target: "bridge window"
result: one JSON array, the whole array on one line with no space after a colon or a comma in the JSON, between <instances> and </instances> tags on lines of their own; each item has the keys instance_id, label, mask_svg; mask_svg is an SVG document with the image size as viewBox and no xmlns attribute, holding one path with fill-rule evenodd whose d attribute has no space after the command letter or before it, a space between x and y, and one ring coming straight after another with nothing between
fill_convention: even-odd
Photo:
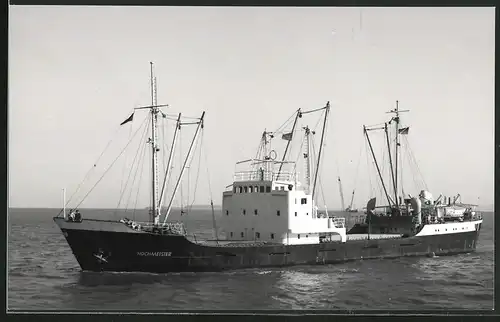
<instances>
[{"instance_id":1,"label":"bridge window","mask_svg":"<svg viewBox=\"0 0 500 322\"><path fill-rule=\"evenodd\" d=\"M308 215L308 213L305 214Z\"/></svg>"},{"instance_id":2,"label":"bridge window","mask_svg":"<svg viewBox=\"0 0 500 322\"><path fill-rule=\"evenodd\" d=\"M256 237L256 238L260 238L260 233L258 232L255 233Z\"/></svg>"},{"instance_id":3,"label":"bridge window","mask_svg":"<svg viewBox=\"0 0 500 322\"><path fill-rule=\"evenodd\" d=\"M279 190L279 187L277 186L276 185L274 190L277 191Z\"/></svg>"},{"instance_id":4,"label":"bridge window","mask_svg":"<svg viewBox=\"0 0 500 322\"><path fill-rule=\"evenodd\" d=\"M298 234L298 239L300 239L300 234Z\"/></svg>"},{"instance_id":5,"label":"bridge window","mask_svg":"<svg viewBox=\"0 0 500 322\"><path fill-rule=\"evenodd\" d=\"M233 188L233 193L236 193L236 189L238 188L234 187Z\"/></svg>"},{"instance_id":6,"label":"bridge window","mask_svg":"<svg viewBox=\"0 0 500 322\"><path fill-rule=\"evenodd\" d=\"M241 232L241 236L243 239L244 235L244 232Z\"/></svg>"},{"instance_id":7,"label":"bridge window","mask_svg":"<svg viewBox=\"0 0 500 322\"><path fill-rule=\"evenodd\" d=\"M264 186L260 186L260 193L264 193L264 189L265 190Z\"/></svg>"},{"instance_id":8,"label":"bridge window","mask_svg":"<svg viewBox=\"0 0 500 322\"><path fill-rule=\"evenodd\" d=\"M238 189L239 193L242 193L243 190L241 186L239 186Z\"/></svg>"},{"instance_id":9,"label":"bridge window","mask_svg":"<svg viewBox=\"0 0 500 322\"><path fill-rule=\"evenodd\" d=\"M306 233L306 238L308 238L308 235Z\"/></svg>"},{"instance_id":10,"label":"bridge window","mask_svg":"<svg viewBox=\"0 0 500 322\"><path fill-rule=\"evenodd\" d=\"M256 208L254 211L254 215L257 215L258 214L258 210Z\"/></svg>"},{"instance_id":11,"label":"bridge window","mask_svg":"<svg viewBox=\"0 0 500 322\"><path fill-rule=\"evenodd\" d=\"M271 233L271 239L274 239L274 233Z\"/></svg>"},{"instance_id":12,"label":"bridge window","mask_svg":"<svg viewBox=\"0 0 500 322\"><path fill-rule=\"evenodd\" d=\"M243 216L244 215L246 215L246 210L244 208L242 211Z\"/></svg>"},{"instance_id":13,"label":"bridge window","mask_svg":"<svg viewBox=\"0 0 500 322\"><path fill-rule=\"evenodd\" d=\"M302 198L301 200L301 204L307 204L307 198Z\"/></svg>"},{"instance_id":14,"label":"bridge window","mask_svg":"<svg viewBox=\"0 0 500 322\"><path fill-rule=\"evenodd\" d=\"M277 210L277 216L280 216L280 210Z\"/></svg>"},{"instance_id":15,"label":"bridge window","mask_svg":"<svg viewBox=\"0 0 500 322\"><path fill-rule=\"evenodd\" d=\"M226 211L226 216L230 215L229 214L229 211L227 209Z\"/></svg>"},{"instance_id":16,"label":"bridge window","mask_svg":"<svg viewBox=\"0 0 500 322\"><path fill-rule=\"evenodd\" d=\"M253 193L253 186L250 186L249 189L249 193Z\"/></svg>"},{"instance_id":17,"label":"bridge window","mask_svg":"<svg viewBox=\"0 0 500 322\"><path fill-rule=\"evenodd\" d=\"M244 192L247 193L248 192L248 188L246 185L244 188Z\"/></svg>"},{"instance_id":18,"label":"bridge window","mask_svg":"<svg viewBox=\"0 0 500 322\"><path fill-rule=\"evenodd\" d=\"M297 217L297 212L295 212L295 216Z\"/></svg>"},{"instance_id":19,"label":"bridge window","mask_svg":"<svg viewBox=\"0 0 500 322\"><path fill-rule=\"evenodd\" d=\"M258 186L255 186L254 188L254 192L257 193L259 192Z\"/></svg>"},{"instance_id":20,"label":"bridge window","mask_svg":"<svg viewBox=\"0 0 500 322\"><path fill-rule=\"evenodd\" d=\"M269 193L271 192L271 187L270 186L266 186L266 192Z\"/></svg>"},{"instance_id":21,"label":"bridge window","mask_svg":"<svg viewBox=\"0 0 500 322\"><path fill-rule=\"evenodd\" d=\"M233 232L230 232L230 237L233 237Z\"/></svg>"},{"instance_id":22,"label":"bridge window","mask_svg":"<svg viewBox=\"0 0 500 322\"><path fill-rule=\"evenodd\" d=\"M281 190L283 191L284 190L284 186L281 186L280 189Z\"/></svg>"}]
</instances>

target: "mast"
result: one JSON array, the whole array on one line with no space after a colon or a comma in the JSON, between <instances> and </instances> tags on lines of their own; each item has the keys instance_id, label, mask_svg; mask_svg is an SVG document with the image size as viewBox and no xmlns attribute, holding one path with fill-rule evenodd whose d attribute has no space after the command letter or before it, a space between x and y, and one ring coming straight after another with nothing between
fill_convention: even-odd
<instances>
[{"instance_id":1,"label":"mast","mask_svg":"<svg viewBox=\"0 0 500 322\"><path fill-rule=\"evenodd\" d=\"M151 91L151 106L150 110L152 118L151 129L151 137L150 141L152 150L152 199L151 209L153 218L153 223L157 223L159 219L159 209L157 208L158 192L158 181L157 164L158 160L157 155L158 149L156 140L157 122L157 118L159 109L156 105L154 92L153 71L153 62L150 62Z\"/></svg>"},{"instance_id":2,"label":"mast","mask_svg":"<svg viewBox=\"0 0 500 322\"><path fill-rule=\"evenodd\" d=\"M163 204L163 201L166 185L170 176L170 170L173 159L173 153L174 153L177 140L177 135L180 130L181 126L181 113L179 113L176 125L176 128L174 132L173 139L170 152L164 179L160 196L160 199L158 203L158 208L161 213L161 208ZM157 222L155 222L155 224L159 224L159 217L157 217Z\"/></svg>"},{"instance_id":3,"label":"mast","mask_svg":"<svg viewBox=\"0 0 500 322\"><path fill-rule=\"evenodd\" d=\"M397 188L395 179L394 174L392 160L390 145L388 133L387 123L384 124L384 129L386 137L387 146L388 150L389 159L391 174L394 188L394 192L395 200L397 200Z\"/></svg>"},{"instance_id":4,"label":"mast","mask_svg":"<svg viewBox=\"0 0 500 322\"><path fill-rule=\"evenodd\" d=\"M305 172L306 176L306 181L307 185L308 193L311 193L311 177L310 173L311 169L310 158L310 141L309 137L311 132L308 126L306 126L305 128L304 126L305 133L305 137L306 141L305 148L306 149L304 154L306 159L306 170Z\"/></svg>"},{"instance_id":5,"label":"mast","mask_svg":"<svg viewBox=\"0 0 500 322\"><path fill-rule=\"evenodd\" d=\"M340 177L338 177L339 188L341 200L341 204L342 210L343 212L346 208L345 207L343 191Z\"/></svg>"},{"instance_id":6,"label":"mast","mask_svg":"<svg viewBox=\"0 0 500 322\"><path fill-rule=\"evenodd\" d=\"M287 144L282 158L282 162L280 165L276 179L279 180L279 177L286 157L287 151L288 153L289 146L293 137L294 131L295 133L295 129L298 119L302 116L300 107L297 111L297 115L296 116L292 127L291 136L290 140L287 141Z\"/></svg>"},{"instance_id":7,"label":"mast","mask_svg":"<svg viewBox=\"0 0 500 322\"><path fill-rule=\"evenodd\" d=\"M383 188L384 191L389 204L390 207L391 205L391 201L386 188L381 172L372 147L371 142L368 135L366 126L363 126L364 133L367 139L376 167L377 170L382 184Z\"/></svg>"},{"instance_id":8,"label":"mast","mask_svg":"<svg viewBox=\"0 0 500 322\"><path fill-rule=\"evenodd\" d=\"M410 110L399 110L399 102L400 101L396 100L396 107L395 109L388 112L386 113L392 113L396 115L390 121L394 120L396 124L396 131L395 136L396 134L395 147L395 167L394 165L395 171L394 186L396 193L396 197L398 193L398 151L400 143L399 142L399 126L400 120L399 113L403 112L407 112ZM395 201L397 207L398 205L399 207L399 202L397 197Z\"/></svg>"},{"instance_id":9,"label":"mast","mask_svg":"<svg viewBox=\"0 0 500 322\"><path fill-rule=\"evenodd\" d=\"M188 162L191 156L192 149L198 137L199 131L203 126L205 112L203 112L197 127L192 141L182 167L181 172L178 179L171 198L168 206L167 209L163 223L166 223L166 221L171 210L173 201L175 196L178 189Z\"/></svg>"},{"instance_id":10,"label":"mast","mask_svg":"<svg viewBox=\"0 0 500 322\"><path fill-rule=\"evenodd\" d=\"M312 198L314 200L315 193L316 187L316 183L318 175L320 162L321 160L321 156L323 148L324 134L325 134L327 119L330 108L330 103L329 100L326 104L325 109L325 115L323 125L322 134L320 144L320 148L319 150L317 163L314 181L313 187Z\"/></svg>"},{"instance_id":11,"label":"mast","mask_svg":"<svg viewBox=\"0 0 500 322\"><path fill-rule=\"evenodd\" d=\"M397 197L398 193L398 156L399 136L399 107L398 100L396 100L396 107L395 111L396 115L395 119L396 123L396 130L395 151L395 183L394 183L396 198L395 200L396 206L399 206L399 202Z\"/></svg>"}]
</instances>

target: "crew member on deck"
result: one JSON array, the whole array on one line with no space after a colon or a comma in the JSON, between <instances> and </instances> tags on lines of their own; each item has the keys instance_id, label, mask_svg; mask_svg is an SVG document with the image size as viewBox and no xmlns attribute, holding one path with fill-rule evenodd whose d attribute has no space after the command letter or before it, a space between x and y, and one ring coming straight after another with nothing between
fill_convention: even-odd
<instances>
[{"instance_id":1,"label":"crew member on deck","mask_svg":"<svg viewBox=\"0 0 500 322\"><path fill-rule=\"evenodd\" d=\"M74 221L79 222L81 221L81 214L78 209L77 211L76 209L74 216Z\"/></svg>"}]
</instances>

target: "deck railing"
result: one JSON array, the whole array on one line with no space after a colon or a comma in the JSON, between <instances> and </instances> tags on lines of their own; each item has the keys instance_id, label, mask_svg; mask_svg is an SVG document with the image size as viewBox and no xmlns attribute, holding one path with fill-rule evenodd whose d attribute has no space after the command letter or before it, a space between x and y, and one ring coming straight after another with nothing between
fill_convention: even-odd
<instances>
[{"instance_id":1,"label":"deck railing","mask_svg":"<svg viewBox=\"0 0 500 322\"><path fill-rule=\"evenodd\" d=\"M280 172L278 176L277 172L261 170L254 171L240 171L235 173L233 179L235 182L242 181L294 181L295 179L294 173L288 172Z\"/></svg>"},{"instance_id":2,"label":"deck railing","mask_svg":"<svg viewBox=\"0 0 500 322\"><path fill-rule=\"evenodd\" d=\"M155 233L160 234L166 234L181 235L185 236L187 233L183 223L178 222L174 222L162 223L158 225L154 225L153 223L149 222L139 222L133 221L125 218L120 220L122 223L135 230Z\"/></svg>"}]
</instances>

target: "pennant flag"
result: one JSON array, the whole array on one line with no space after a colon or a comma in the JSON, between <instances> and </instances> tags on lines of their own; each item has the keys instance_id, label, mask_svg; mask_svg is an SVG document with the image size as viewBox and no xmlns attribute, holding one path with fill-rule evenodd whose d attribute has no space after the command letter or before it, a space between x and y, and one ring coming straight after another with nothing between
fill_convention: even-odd
<instances>
[{"instance_id":1,"label":"pennant flag","mask_svg":"<svg viewBox=\"0 0 500 322\"><path fill-rule=\"evenodd\" d=\"M123 125L127 123L132 121L133 119L134 113L132 113L127 119L120 124L121 125Z\"/></svg>"},{"instance_id":2,"label":"pennant flag","mask_svg":"<svg viewBox=\"0 0 500 322\"><path fill-rule=\"evenodd\" d=\"M291 131L290 133L286 133L282 135L282 139L285 140L290 141L292 138L293 134Z\"/></svg>"},{"instance_id":3,"label":"pennant flag","mask_svg":"<svg viewBox=\"0 0 500 322\"><path fill-rule=\"evenodd\" d=\"M405 135L408 134L409 130L409 127L405 127L400 129L399 130L399 134Z\"/></svg>"}]
</instances>

